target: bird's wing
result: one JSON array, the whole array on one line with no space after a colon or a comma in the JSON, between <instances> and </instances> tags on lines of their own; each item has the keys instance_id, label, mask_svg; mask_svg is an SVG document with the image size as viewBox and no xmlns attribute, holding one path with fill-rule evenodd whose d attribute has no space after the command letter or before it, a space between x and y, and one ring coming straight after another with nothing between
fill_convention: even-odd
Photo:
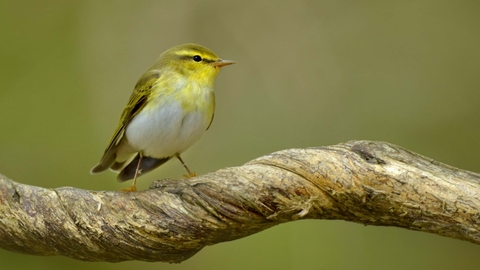
<instances>
[{"instance_id":1,"label":"bird's wing","mask_svg":"<svg viewBox=\"0 0 480 270\"><path fill-rule=\"evenodd\" d=\"M210 121L206 129L207 130L209 129L213 121L214 117L214 111L212 111L212 113ZM212 98L213 108L215 108L215 96L212 92L211 100Z\"/></svg>"},{"instance_id":2,"label":"bird's wing","mask_svg":"<svg viewBox=\"0 0 480 270\"><path fill-rule=\"evenodd\" d=\"M106 165L110 166L115 160L116 149L124 135L126 127L131 120L138 114L147 103L148 95L151 89L157 82L161 75L158 70L150 70L143 75L139 80L136 85L134 90L121 116L120 121L105 151L100 164Z\"/></svg>"}]
</instances>

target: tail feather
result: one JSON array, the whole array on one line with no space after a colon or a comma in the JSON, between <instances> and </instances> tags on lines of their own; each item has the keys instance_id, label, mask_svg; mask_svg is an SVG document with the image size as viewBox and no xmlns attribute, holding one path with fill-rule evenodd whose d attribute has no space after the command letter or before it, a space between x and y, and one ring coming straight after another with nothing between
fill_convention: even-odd
<instances>
[{"instance_id":1,"label":"tail feather","mask_svg":"<svg viewBox=\"0 0 480 270\"><path fill-rule=\"evenodd\" d=\"M106 160L102 159L98 164L93 167L90 171L91 174L97 174L102 172L110 168L114 162L114 157L110 160Z\"/></svg>"},{"instance_id":2,"label":"tail feather","mask_svg":"<svg viewBox=\"0 0 480 270\"><path fill-rule=\"evenodd\" d=\"M111 148L113 149L107 149L107 150L104 154L99 163L90 170L91 175L92 174L95 174L100 173L108 169L115 163L116 155L116 148Z\"/></svg>"},{"instance_id":3,"label":"tail feather","mask_svg":"<svg viewBox=\"0 0 480 270\"><path fill-rule=\"evenodd\" d=\"M158 167L166 162L172 158L170 157L163 158L159 159L150 157L143 156L141 161L140 170L138 176L140 176ZM140 156L138 153L133 160L118 174L117 179L120 183L134 178L137 168ZM115 165L117 164L113 164L112 169Z\"/></svg>"},{"instance_id":4,"label":"tail feather","mask_svg":"<svg viewBox=\"0 0 480 270\"><path fill-rule=\"evenodd\" d=\"M127 161L121 162L116 162L112 164L110 168L111 168L112 171L116 171L118 172L122 170L125 166L125 164L126 164L128 160Z\"/></svg>"}]
</instances>

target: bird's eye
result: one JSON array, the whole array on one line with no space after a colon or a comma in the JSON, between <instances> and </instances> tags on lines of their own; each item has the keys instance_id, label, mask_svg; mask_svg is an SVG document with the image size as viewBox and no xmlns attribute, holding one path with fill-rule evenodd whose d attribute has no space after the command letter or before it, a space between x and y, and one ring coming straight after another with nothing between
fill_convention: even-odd
<instances>
[{"instance_id":1,"label":"bird's eye","mask_svg":"<svg viewBox=\"0 0 480 270\"><path fill-rule=\"evenodd\" d=\"M198 62L202 61L202 57L198 55L194 55L196 56L193 56L193 60L196 62Z\"/></svg>"}]
</instances>

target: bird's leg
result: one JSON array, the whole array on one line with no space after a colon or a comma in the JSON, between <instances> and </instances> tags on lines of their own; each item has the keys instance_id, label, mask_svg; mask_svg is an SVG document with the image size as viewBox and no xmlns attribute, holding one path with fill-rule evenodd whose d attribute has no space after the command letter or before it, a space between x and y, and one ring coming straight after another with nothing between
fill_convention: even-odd
<instances>
[{"instance_id":1,"label":"bird's leg","mask_svg":"<svg viewBox=\"0 0 480 270\"><path fill-rule=\"evenodd\" d=\"M143 157L143 156L142 152L139 152L139 159L135 173L132 185L130 188L125 188L120 191L129 192L135 192L137 190L136 187L136 181L139 174L141 174L141 170L140 167Z\"/></svg>"},{"instance_id":2,"label":"bird's leg","mask_svg":"<svg viewBox=\"0 0 480 270\"><path fill-rule=\"evenodd\" d=\"M136 170L132 185L131 187L132 191L136 191L136 181L138 176L141 172L140 166L143 158L143 156L142 152L139 152L139 159Z\"/></svg>"},{"instance_id":3,"label":"bird's leg","mask_svg":"<svg viewBox=\"0 0 480 270\"><path fill-rule=\"evenodd\" d=\"M176 155L176 156L182 164L187 171L188 175L185 175L183 176L187 178L194 177L196 176L196 173L195 172L191 172L188 167L184 162L180 156L181 155Z\"/></svg>"}]
</instances>

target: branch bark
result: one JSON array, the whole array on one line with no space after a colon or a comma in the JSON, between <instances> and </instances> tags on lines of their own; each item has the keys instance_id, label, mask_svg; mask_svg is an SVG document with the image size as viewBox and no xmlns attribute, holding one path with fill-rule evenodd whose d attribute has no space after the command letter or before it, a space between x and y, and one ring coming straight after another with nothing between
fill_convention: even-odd
<instances>
[{"instance_id":1,"label":"branch bark","mask_svg":"<svg viewBox=\"0 0 480 270\"><path fill-rule=\"evenodd\" d=\"M346 143L327 147L283 150L254 160L242 166L224 169L198 177L184 180L162 180L154 182L148 190L134 193L125 193L110 191L89 191L68 187L49 189L19 184L0 175L0 247L7 250L39 255L62 255L81 260L114 262L130 260L180 262L187 259L206 246L247 236L282 223L299 219L340 219L369 225L394 226L437 234L480 244L480 175L443 164L389 143L366 141L351 141Z\"/></svg>"}]
</instances>

